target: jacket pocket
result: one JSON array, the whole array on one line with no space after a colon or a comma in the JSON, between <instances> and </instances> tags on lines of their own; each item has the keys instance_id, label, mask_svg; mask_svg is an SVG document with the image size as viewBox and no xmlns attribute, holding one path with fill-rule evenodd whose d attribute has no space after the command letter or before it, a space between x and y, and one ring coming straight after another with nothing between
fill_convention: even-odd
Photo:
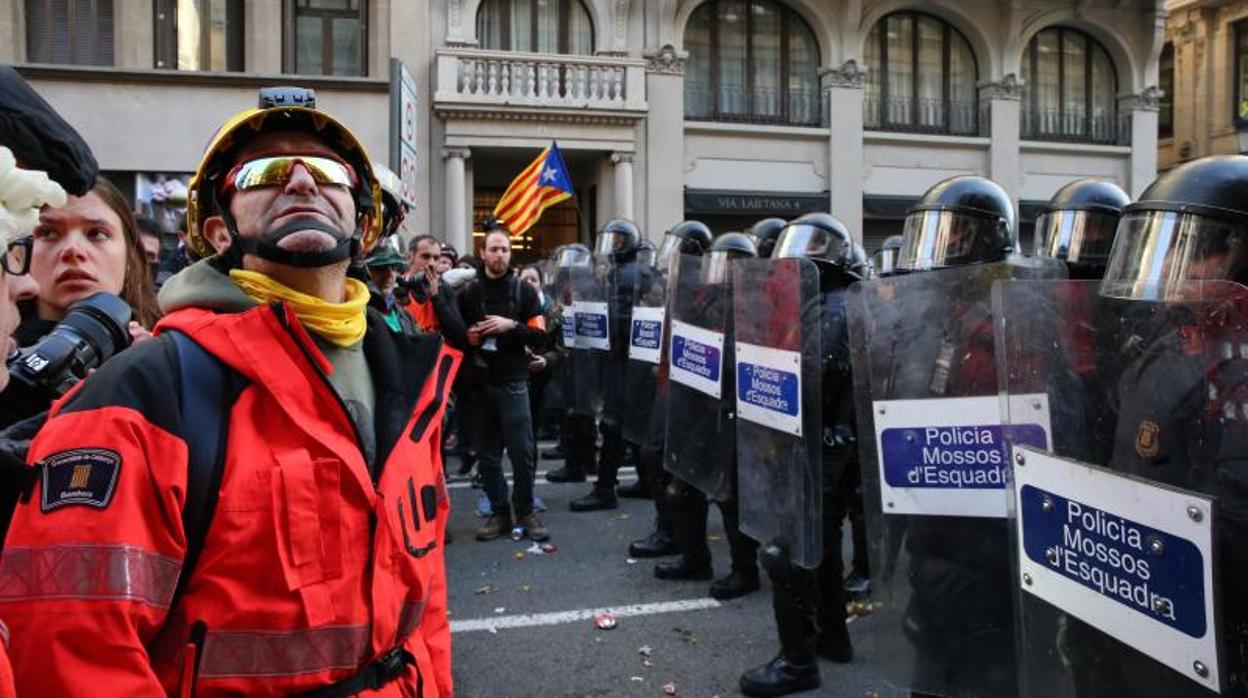
<instances>
[{"instance_id":1,"label":"jacket pocket","mask_svg":"<svg viewBox=\"0 0 1248 698\"><path fill-rule=\"evenodd\" d=\"M314 624L332 619L327 581L340 578L343 574L341 462L331 458L311 458L305 450L275 453L278 465L272 476L273 513L278 537L278 551L288 590L299 590Z\"/></svg>"}]
</instances>

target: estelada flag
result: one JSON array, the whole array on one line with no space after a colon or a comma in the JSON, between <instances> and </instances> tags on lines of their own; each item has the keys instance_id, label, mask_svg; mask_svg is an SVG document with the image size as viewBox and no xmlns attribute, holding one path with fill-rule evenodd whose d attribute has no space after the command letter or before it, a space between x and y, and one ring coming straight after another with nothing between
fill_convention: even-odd
<instances>
[{"instance_id":1,"label":"estelada flag","mask_svg":"<svg viewBox=\"0 0 1248 698\"><path fill-rule=\"evenodd\" d=\"M536 223L545 209L573 196L573 188L566 166L556 143L552 142L551 146L544 149L512 182L494 209L494 217L504 224L513 236L520 235Z\"/></svg>"}]
</instances>

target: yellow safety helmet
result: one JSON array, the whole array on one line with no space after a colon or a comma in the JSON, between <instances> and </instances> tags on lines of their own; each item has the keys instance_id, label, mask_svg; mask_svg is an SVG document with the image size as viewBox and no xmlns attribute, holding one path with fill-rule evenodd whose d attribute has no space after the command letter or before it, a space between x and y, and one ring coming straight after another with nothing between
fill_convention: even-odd
<instances>
[{"instance_id":1,"label":"yellow safety helmet","mask_svg":"<svg viewBox=\"0 0 1248 698\"><path fill-rule=\"evenodd\" d=\"M305 132L319 137L354 168L360 180L355 192L357 227L352 240L355 254L367 255L384 235L382 189L372 162L360 141L345 125L327 113L316 109L314 92L310 89L291 87L261 88L258 107L239 112L226 121L214 135L188 185L187 218L188 244L193 254L201 258L213 255L215 251L204 236L203 223L206 219L223 213L218 196L223 179L235 164L235 158L245 145L264 133L279 131Z\"/></svg>"}]
</instances>

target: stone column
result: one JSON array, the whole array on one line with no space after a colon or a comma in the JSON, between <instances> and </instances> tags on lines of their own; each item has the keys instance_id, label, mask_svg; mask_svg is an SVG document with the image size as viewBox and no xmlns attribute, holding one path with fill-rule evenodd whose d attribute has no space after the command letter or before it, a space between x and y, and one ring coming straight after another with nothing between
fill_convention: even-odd
<instances>
[{"instance_id":1,"label":"stone column","mask_svg":"<svg viewBox=\"0 0 1248 698\"><path fill-rule=\"evenodd\" d=\"M1015 203L1017 215L1021 188L1021 101L1023 84L1012 72L998 81L985 83L980 86L980 133L991 137L988 177L1000 185Z\"/></svg>"},{"instance_id":2,"label":"stone column","mask_svg":"<svg viewBox=\"0 0 1248 698\"><path fill-rule=\"evenodd\" d=\"M645 216L643 231L650 239L657 241L669 229L684 219L684 200L683 196L685 171L683 66L688 54L676 51L670 44L647 52L646 97L649 109L645 124Z\"/></svg>"},{"instance_id":3,"label":"stone column","mask_svg":"<svg viewBox=\"0 0 1248 698\"><path fill-rule=\"evenodd\" d=\"M1130 154L1129 180L1127 190L1133 199L1139 197L1143 190L1156 179L1158 164L1158 112L1161 92L1157 86L1150 86L1141 92L1121 100L1119 106L1120 119L1123 123L1123 136L1129 136Z\"/></svg>"},{"instance_id":4,"label":"stone column","mask_svg":"<svg viewBox=\"0 0 1248 698\"><path fill-rule=\"evenodd\" d=\"M611 161L614 165L614 186L615 198L614 203L615 217L634 220L633 207L633 168L634 154L617 152L612 154Z\"/></svg>"},{"instance_id":5,"label":"stone column","mask_svg":"<svg viewBox=\"0 0 1248 698\"><path fill-rule=\"evenodd\" d=\"M466 160L472 155L469 148L447 148L442 151L445 162L445 202L444 211L445 229L443 233L443 239L462 253L470 249L469 228L463 212L467 195L465 166Z\"/></svg>"},{"instance_id":6,"label":"stone column","mask_svg":"<svg viewBox=\"0 0 1248 698\"><path fill-rule=\"evenodd\" d=\"M837 68L823 71L821 76L824 95L824 104L830 129L829 144L829 161L830 213L845 224L860 244L863 239L864 149L864 88L867 71L851 58Z\"/></svg>"}]
</instances>

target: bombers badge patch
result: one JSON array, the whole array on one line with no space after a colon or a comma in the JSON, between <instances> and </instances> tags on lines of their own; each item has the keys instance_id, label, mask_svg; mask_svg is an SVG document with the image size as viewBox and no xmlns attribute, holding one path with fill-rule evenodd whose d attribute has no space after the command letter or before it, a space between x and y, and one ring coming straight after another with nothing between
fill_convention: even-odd
<instances>
[{"instance_id":1,"label":"bombers badge patch","mask_svg":"<svg viewBox=\"0 0 1248 698\"><path fill-rule=\"evenodd\" d=\"M1153 459L1158 455L1160 448L1159 444L1160 428L1158 424L1150 420L1145 420L1140 423L1135 444L1135 449L1140 457L1146 459Z\"/></svg>"},{"instance_id":2,"label":"bombers badge patch","mask_svg":"<svg viewBox=\"0 0 1248 698\"><path fill-rule=\"evenodd\" d=\"M64 506L80 505L103 509L111 502L120 471L121 457L117 452L108 449L92 448L80 448L55 453L36 463L41 468L42 482L41 510L46 513Z\"/></svg>"}]
</instances>

